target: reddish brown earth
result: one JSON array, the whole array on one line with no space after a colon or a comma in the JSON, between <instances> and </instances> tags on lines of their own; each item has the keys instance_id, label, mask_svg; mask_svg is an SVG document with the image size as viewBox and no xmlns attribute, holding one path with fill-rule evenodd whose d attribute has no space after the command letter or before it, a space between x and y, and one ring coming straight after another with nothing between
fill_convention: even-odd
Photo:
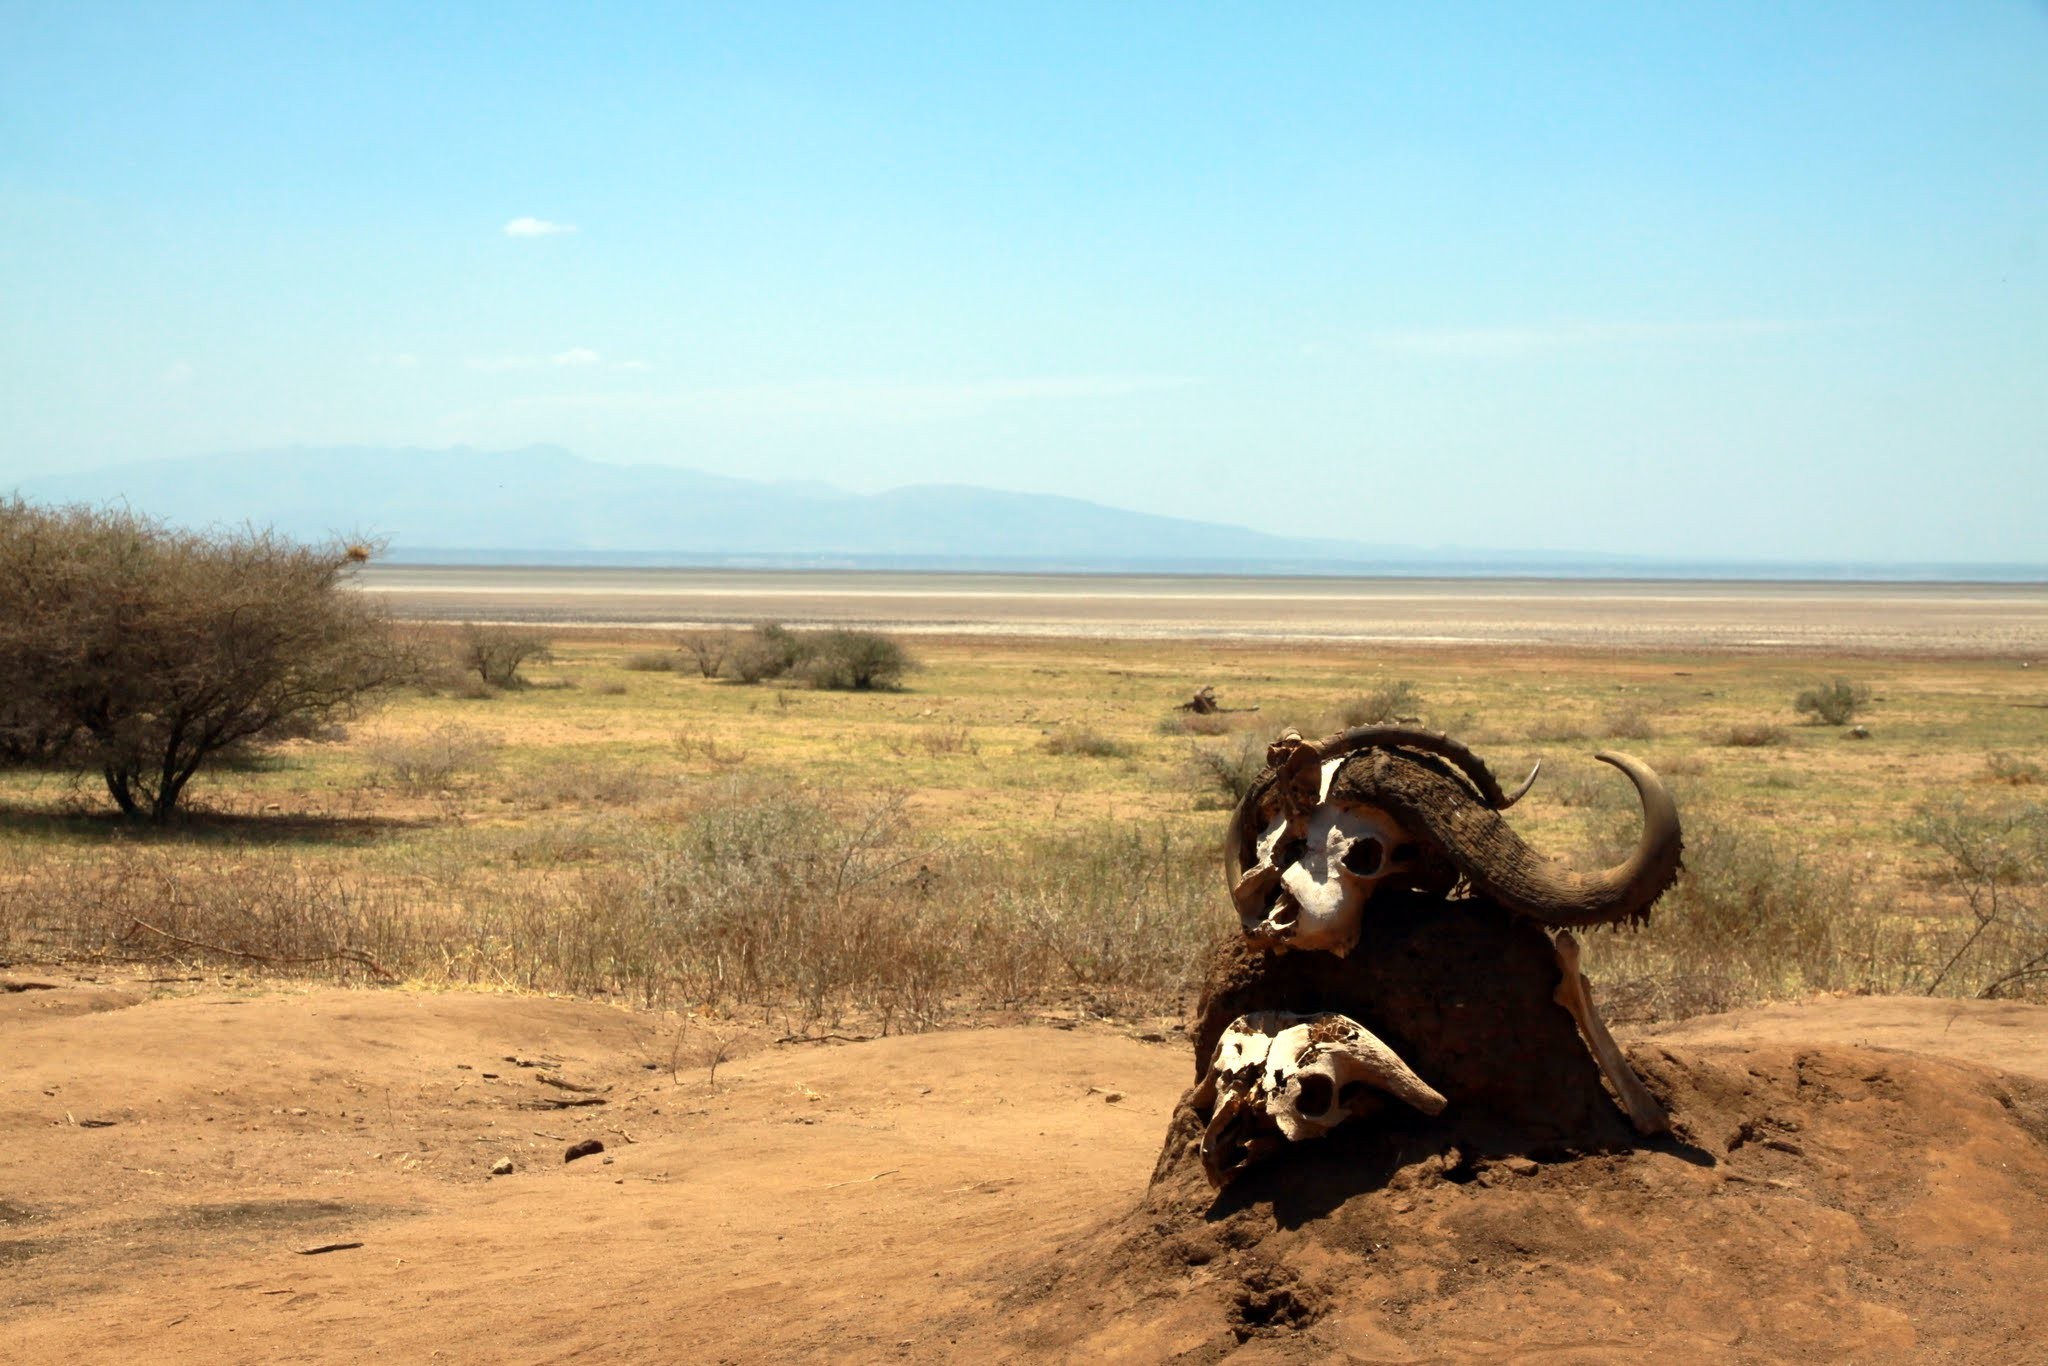
<instances>
[{"instance_id":1,"label":"reddish brown earth","mask_svg":"<svg viewBox=\"0 0 2048 1366\"><path fill-rule=\"evenodd\" d=\"M1432 1156L1321 1209L1250 1201L1212 1209L1205 1190L1146 1184L1190 1065L1184 1041L1103 1026L969 1029L856 1044L762 1045L708 1073L697 1036L606 1005L529 998L328 989L243 993L218 985L152 998L148 984L76 982L15 969L0 978L59 985L0 994L0 1356L13 1360L943 1360L2008 1361L2039 1359L2048 1312L2048 1009L1990 1004L1849 998L1695 1021L1634 1045L1638 1065L1679 1116L1684 1143L1575 1161L1449 1167ZM605 1153L563 1164L568 1142L602 1139ZM596 1095L604 1106L532 1108Z\"/></svg>"}]
</instances>

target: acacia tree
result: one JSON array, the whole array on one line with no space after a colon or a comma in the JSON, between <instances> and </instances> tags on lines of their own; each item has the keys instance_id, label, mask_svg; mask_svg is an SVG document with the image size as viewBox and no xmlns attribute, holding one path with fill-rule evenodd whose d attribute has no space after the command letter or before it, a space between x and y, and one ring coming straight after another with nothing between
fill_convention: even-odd
<instances>
[{"instance_id":1,"label":"acacia tree","mask_svg":"<svg viewBox=\"0 0 2048 1366\"><path fill-rule=\"evenodd\" d=\"M310 734L370 694L412 676L413 664L381 607L348 587L347 575L364 554L357 546L300 544L262 530L204 533L176 530L121 508L43 507L15 499L0 504L0 698L0 762L62 762L98 770L120 810L132 818L166 819L201 766L229 750Z\"/></svg>"}]
</instances>

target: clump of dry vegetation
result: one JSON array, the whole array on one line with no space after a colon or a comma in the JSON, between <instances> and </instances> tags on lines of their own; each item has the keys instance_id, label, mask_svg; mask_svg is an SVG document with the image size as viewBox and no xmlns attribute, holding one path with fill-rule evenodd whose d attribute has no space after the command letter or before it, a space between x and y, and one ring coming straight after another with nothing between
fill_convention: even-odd
<instances>
[{"instance_id":1,"label":"clump of dry vegetation","mask_svg":"<svg viewBox=\"0 0 2048 1366\"><path fill-rule=\"evenodd\" d=\"M1046 753L1062 757L1075 756L1094 758L1116 758L1127 757L1131 751L1127 744L1093 727L1079 723L1066 723L1053 730L1043 741L1042 748Z\"/></svg>"},{"instance_id":2,"label":"clump of dry vegetation","mask_svg":"<svg viewBox=\"0 0 2048 1366\"><path fill-rule=\"evenodd\" d=\"M1797 713L1811 717L1816 724L1836 726L1845 725L1870 706L1871 691L1867 685L1836 676L1826 682L1813 685L1800 691L1795 697L1794 708Z\"/></svg>"},{"instance_id":3,"label":"clump of dry vegetation","mask_svg":"<svg viewBox=\"0 0 2048 1366\"><path fill-rule=\"evenodd\" d=\"M544 662L552 658L552 644L546 638L513 627L473 623L462 626L457 645L457 656L464 673L474 673L482 684L490 688L507 689L528 686L521 672L527 664Z\"/></svg>"},{"instance_id":4,"label":"clump of dry vegetation","mask_svg":"<svg viewBox=\"0 0 2048 1366\"><path fill-rule=\"evenodd\" d=\"M1739 722L1728 727L1722 735L1721 742L1725 746L1743 748L1758 748L1784 745L1790 737L1783 727L1768 723L1750 722Z\"/></svg>"},{"instance_id":5,"label":"clump of dry vegetation","mask_svg":"<svg viewBox=\"0 0 2048 1366\"><path fill-rule=\"evenodd\" d=\"M1330 711L1331 730L1346 729L1359 726L1418 722L1422 708L1422 697L1416 685L1410 680L1403 679L1384 684L1364 694L1341 702Z\"/></svg>"},{"instance_id":6,"label":"clump of dry vegetation","mask_svg":"<svg viewBox=\"0 0 2048 1366\"><path fill-rule=\"evenodd\" d=\"M498 735L452 720L420 733L382 735L370 741L365 750L374 777L415 795L446 789L464 777L485 773L496 766L504 745Z\"/></svg>"}]
</instances>

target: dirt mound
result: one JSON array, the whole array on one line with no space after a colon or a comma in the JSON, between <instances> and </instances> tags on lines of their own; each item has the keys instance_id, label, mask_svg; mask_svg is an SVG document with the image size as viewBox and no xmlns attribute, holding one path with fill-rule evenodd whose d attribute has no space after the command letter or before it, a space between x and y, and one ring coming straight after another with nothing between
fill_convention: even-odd
<instances>
[{"instance_id":1,"label":"dirt mound","mask_svg":"<svg viewBox=\"0 0 2048 1366\"><path fill-rule=\"evenodd\" d=\"M2042 1084L1927 1055L1965 1036L1981 1061L2022 1071L2048 1011L1971 1003L1843 1002L1744 1025L1738 1043L1648 1040L1634 1059L1686 1128L1681 1144L1545 1162L1412 1151L1384 1173L1359 1173L1336 1138L1306 1148L1291 1188L1245 1186L1236 1205L1214 1209L1206 1187L1148 1186L1164 1126L1188 1080L1189 1041L1153 1028L1007 1026L852 1044L760 1045L709 1070L662 1020L601 1005L520 997L323 989L255 994L214 986L152 999L148 984L109 981L0 995L7 1101L0 1112L0 1356L30 1360L864 1361L1423 1359L2029 1359L2048 1330L2048 1146ZM565 1163L567 1145L591 1138L604 1153ZM1901 1052L1853 1047L1871 1031Z\"/></svg>"},{"instance_id":2,"label":"dirt mound","mask_svg":"<svg viewBox=\"0 0 2048 1366\"><path fill-rule=\"evenodd\" d=\"M1922 1353L1961 1360L2015 1360L2037 1351L2048 1317L2036 1291L2048 1274L2048 1085L1963 1063L1848 1047L1645 1047L1631 1060L1678 1121L1675 1139L1631 1151L1550 1161L1481 1158L1337 1134L1213 1195L1182 1148L1199 1135L1185 1122L1170 1135L1157 1180L1136 1211L1075 1245L1015 1294L1016 1322L1034 1348L1081 1357L1147 1348L1160 1359L1215 1360L1249 1347L1258 1359L1466 1359L1865 1360Z\"/></svg>"}]
</instances>

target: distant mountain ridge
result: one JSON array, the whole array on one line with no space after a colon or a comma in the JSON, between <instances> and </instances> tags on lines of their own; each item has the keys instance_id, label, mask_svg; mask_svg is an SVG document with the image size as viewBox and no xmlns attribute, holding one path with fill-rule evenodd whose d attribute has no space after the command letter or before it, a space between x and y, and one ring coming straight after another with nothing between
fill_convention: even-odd
<instances>
[{"instance_id":1,"label":"distant mountain ridge","mask_svg":"<svg viewBox=\"0 0 2048 1366\"><path fill-rule=\"evenodd\" d=\"M918 485L865 496L818 484L752 481L673 467L614 465L584 459L556 446L536 446L503 452L355 447L238 453L155 461L22 482L22 495L49 502L124 502L139 511L184 526L263 524L300 539L361 533L390 539L394 559L425 551L440 559L466 550L494 556L565 555L787 558L1292 562L1366 562L1386 550L1350 541L1282 537L1247 528L1134 512L1072 498L948 485Z\"/></svg>"},{"instance_id":2,"label":"distant mountain ridge","mask_svg":"<svg viewBox=\"0 0 2048 1366\"><path fill-rule=\"evenodd\" d=\"M2048 578L2042 565L1691 561L1613 554L1377 544L1342 539L1291 537L1246 527L1142 513L1073 498L950 485L917 485L864 496L815 482L747 480L670 466L620 465L588 460L557 446L539 445L505 451L367 447L304 448L175 458L20 481L15 492L42 502L123 503L166 522L193 527L260 525L303 539L362 535L389 541L389 562L661 565L802 568L1614 578L1835 579L2038 582Z\"/></svg>"}]
</instances>

